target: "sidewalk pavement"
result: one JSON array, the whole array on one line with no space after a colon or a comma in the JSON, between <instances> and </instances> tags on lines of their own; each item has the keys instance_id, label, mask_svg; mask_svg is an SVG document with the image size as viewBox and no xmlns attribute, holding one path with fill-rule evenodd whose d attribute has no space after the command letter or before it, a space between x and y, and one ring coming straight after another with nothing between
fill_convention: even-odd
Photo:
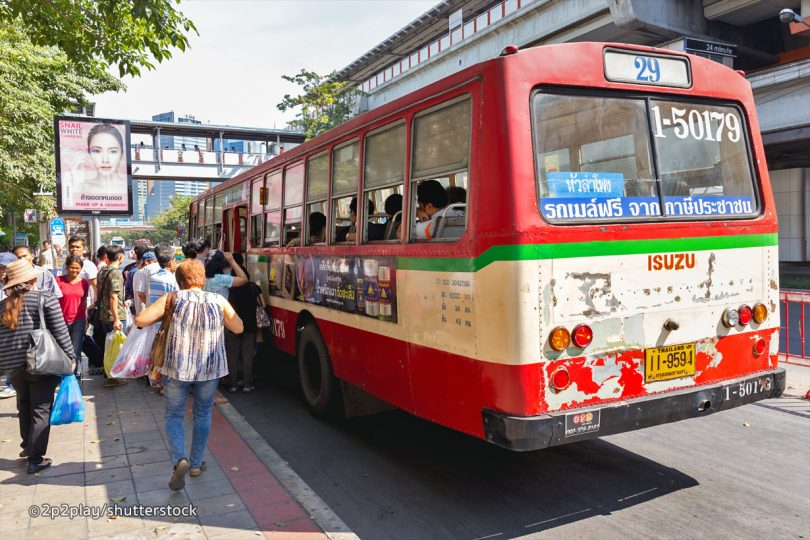
<instances>
[{"instance_id":1,"label":"sidewalk pavement","mask_svg":"<svg viewBox=\"0 0 810 540\"><path fill-rule=\"evenodd\" d=\"M159 393L139 381L130 380L121 385L110 384L102 376L85 377L82 383L86 406L85 422L52 427L48 454L53 460L53 466L35 475L28 475L25 469L26 461L18 457L20 440L15 398L0 400L0 528L3 540L23 538L47 539L104 538L146 539L150 538L295 539L318 540L328 538L323 530L286 488L293 482L286 478L283 485L246 442L244 425L237 431L225 417L236 417L230 404L215 406L212 415L212 427L205 458L209 468L198 478L186 477L185 489L174 491L167 488L172 469L165 432L163 401ZM70 504L75 512L99 512L102 506L117 507L119 512L134 512L137 506L170 507L174 513L192 504L197 517L115 517L44 517L53 510L70 510ZM190 442L191 422L187 413L186 440Z\"/></svg>"},{"instance_id":2,"label":"sidewalk pavement","mask_svg":"<svg viewBox=\"0 0 810 540\"><path fill-rule=\"evenodd\" d=\"M787 396L795 396L802 397L806 399L810 399L810 365L804 365L780 361L779 366L786 370L786 388L784 394Z\"/></svg>"}]
</instances>

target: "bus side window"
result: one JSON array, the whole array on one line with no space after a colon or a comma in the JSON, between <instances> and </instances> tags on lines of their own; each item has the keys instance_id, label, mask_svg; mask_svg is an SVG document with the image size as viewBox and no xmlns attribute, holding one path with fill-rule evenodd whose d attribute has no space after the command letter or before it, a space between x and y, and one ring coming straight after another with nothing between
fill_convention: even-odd
<instances>
[{"instance_id":1,"label":"bus side window","mask_svg":"<svg viewBox=\"0 0 810 540\"><path fill-rule=\"evenodd\" d=\"M356 198L359 177L360 147L359 139L332 150L332 201L331 212L332 218L331 239L333 243L347 242L350 231L355 225L351 220L350 206L353 198Z\"/></svg>"},{"instance_id":2,"label":"bus side window","mask_svg":"<svg viewBox=\"0 0 810 540\"><path fill-rule=\"evenodd\" d=\"M468 95L422 113L415 117L413 132L410 210L411 240L418 241L440 239L458 240L466 230L467 224L466 198L469 187L468 180L471 128L471 101ZM441 232L436 228L443 222Z\"/></svg>"},{"instance_id":3,"label":"bus side window","mask_svg":"<svg viewBox=\"0 0 810 540\"><path fill-rule=\"evenodd\" d=\"M371 201L375 211L367 213L364 220L364 237L367 242L394 240L401 238L397 234L399 221L401 221L402 197L404 190L404 178L406 151L406 125L402 121L393 127L387 126L368 135L365 142L364 176L364 193L367 199Z\"/></svg>"}]
</instances>

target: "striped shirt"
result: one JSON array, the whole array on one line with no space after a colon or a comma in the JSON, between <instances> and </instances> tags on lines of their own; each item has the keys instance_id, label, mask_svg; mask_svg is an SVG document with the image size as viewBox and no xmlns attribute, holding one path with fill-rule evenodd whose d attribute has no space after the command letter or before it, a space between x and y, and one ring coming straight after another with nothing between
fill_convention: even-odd
<instances>
[{"instance_id":1,"label":"striped shirt","mask_svg":"<svg viewBox=\"0 0 810 540\"><path fill-rule=\"evenodd\" d=\"M147 305L150 305L164 295L170 292L179 290L179 288L174 273L165 269L160 269L160 270L150 275L149 277Z\"/></svg>"},{"instance_id":2,"label":"striped shirt","mask_svg":"<svg viewBox=\"0 0 810 540\"><path fill-rule=\"evenodd\" d=\"M171 327L167 339L165 364L160 370L163 375L182 381L206 381L220 378L228 374L228 369L224 341L224 321L223 298L219 295L203 291L181 290L176 293L175 309Z\"/></svg>"},{"instance_id":3,"label":"striped shirt","mask_svg":"<svg viewBox=\"0 0 810 540\"><path fill-rule=\"evenodd\" d=\"M40 323L38 305L40 295L44 295L43 311L47 329L51 332L59 345L72 360L74 356L74 351L59 303L51 293L34 289L24 295L16 330L11 330L0 323L0 371L9 372L24 366L26 362L26 353L29 347L31 330L40 329ZM0 302L0 315L4 310L7 299Z\"/></svg>"}]
</instances>

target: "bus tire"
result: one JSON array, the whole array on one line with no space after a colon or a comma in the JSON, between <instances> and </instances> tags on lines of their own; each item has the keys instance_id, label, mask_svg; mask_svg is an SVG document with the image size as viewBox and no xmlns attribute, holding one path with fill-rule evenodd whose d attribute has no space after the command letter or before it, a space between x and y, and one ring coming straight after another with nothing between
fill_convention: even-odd
<instances>
[{"instance_id":1,"label":"bus tire","mask_svg":"<svg viewBox=\"0 0 810 540\"><path fill-rule=\"evenodd\" d=\"M342 399L340 383L334 374L326 345L320 333L316 324L311 322L306 324L301 334L298 349L298 358L299 378L303 396L307 406L314 415L323 418L339 418L342 410Z\"/></svg>"}]
</instances>

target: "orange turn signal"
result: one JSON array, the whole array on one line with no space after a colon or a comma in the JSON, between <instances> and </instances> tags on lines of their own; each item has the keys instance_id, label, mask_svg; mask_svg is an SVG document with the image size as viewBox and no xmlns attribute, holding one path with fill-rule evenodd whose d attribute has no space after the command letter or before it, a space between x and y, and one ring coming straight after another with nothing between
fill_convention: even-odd
<instances>
[{"instance_id":1,"label":"orange turn signal","mask_svg":"<svg viewBox=\"0 0 810 540\"><path fill-rule=\"evenodd\" d=\"M570 343L570 333L565 327L557 327L552 330L549 339L549 344L552 349L556 351L562 351L566 349Z\"/></svg>"},{"instance_id":2,"label":"orange turn signal","mask_svg":"<svg viewBox=\"0 0 810 540\"><path fill-rule=\"evenodd\" d=\"M768 309L765 305L761 303L757 303L753 309L753 319L755 323L759 324L763 322L767 317L768 313Z\"/></svg>"}]
</instances>

